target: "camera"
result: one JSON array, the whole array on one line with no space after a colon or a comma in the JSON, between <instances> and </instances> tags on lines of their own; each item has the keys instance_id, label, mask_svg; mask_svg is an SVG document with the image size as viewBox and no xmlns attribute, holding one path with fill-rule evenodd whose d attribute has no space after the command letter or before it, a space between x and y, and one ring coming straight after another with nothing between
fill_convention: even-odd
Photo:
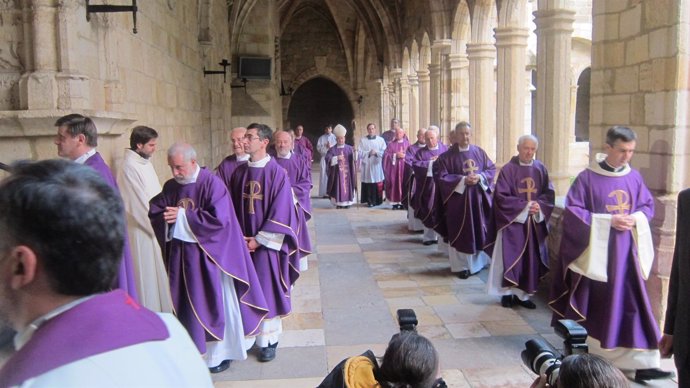
<instances>
[{"instance_id":1,"label":"camera","mask_svg":"<svg viewBox=\"0 0 690 388\"><path fill-rule=\"evenodd\" d=\"M536 374L546 376L547 382L550 386L555 386L558 379L561 362L562 358L568 355L575 354L582 354L588 352L588 347L586 343L587 333L585 328L572 320L563 319L558 321L554 328L557 335L564 339L564 345L565 355L561 354L543 339L531 339L525 343L525 350L522 351L521 356L523 363L531 369Z\"/></svg>"},{"instance_id":2,"label":"camera","mask_svg":"<svg viewBox=\"0 0 690 388\"><path fill-rule=\"evenodd\" d=\"M397 318L400 330L400 332L407 331L416 331L416 327L418 323L417 317L413 309L397 309Z\"/></svg>"}]
</instances>

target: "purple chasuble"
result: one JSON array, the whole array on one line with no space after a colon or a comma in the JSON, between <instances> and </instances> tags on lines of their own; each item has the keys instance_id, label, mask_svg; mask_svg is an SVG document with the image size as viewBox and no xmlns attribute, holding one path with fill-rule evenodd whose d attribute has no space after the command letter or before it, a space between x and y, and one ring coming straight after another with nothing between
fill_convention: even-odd
<instances>
[{"instance_id":1,"label":"purple chasuble","mask_svg":"<svg viewBox=\"0 0 690 388\"><path fill-rule=\"evenodd\" d=\"M389 129L381 134L381 136L388 145L395 137L395 131L391 129Z\"/></svg>"},{"instance_id":2,"label":"purple chasuble","mask_svg":"<svg viewBox=\"0 0 690 388\"><path fill-rule=\"evenodd\" d=\"M436 229L436 227L441 220L437 219L435 209L436 190L434 181L432 177L427 176L428 168L430 161L432 157L437 157L449 149L444 144L438 143L438 148L435 150L431 150L425 147L418 150L411 162L414 172L415 190L411 198L410 204L415 211L414 215L417 219L421 220L425 227L432 229Z\"/></svg>"},{"instance_id":3,"label":"purple chasuble","mask_svg":"<svg viewBox=\"0 0 690 388\"><path fill-rule=\"evenodd\" d=\"M401 152L405 153L410 144L405 137L400 142L396 140L389 142L383 157L383 165L385 180L384 182L386 197L390 202L402 202L404 182L405 158L398 158L396 153Z\"/></svg>"},{"instance_id":4,"label":"purple chasuble","mask_svg":"<svg viewBox=\"0 0 690 388\"><path fill-rule=\"evenodd\" d=\"M254 237L261 231L271 233L279 233L284 235L283 243L279 251L260 245L251 255L252 261L256 270L262 290L268 304L268 319L289 314L292 310L290 297L291 287L299 276L299 242L296 233L299 227L299 216L293 201L289 178L282 167L272 157L264 167L250 167L247 163L238 167L231 180L231 195L240 226L245 237Z\"/></svg>"},{"instance_id":5,"label":"purple chasuble","mask_svg":"<svg viewBox=\"0 0 690 388\"><path fill-rule=\"evenodd\" d=\"M201 353L206 353L206 341L223 340L225 323L221 276L232 276L238 299L245 335L254 335L267 311L267 304L259 284L259 280L253 266L227 190L221 180L203 167L199 172L196 182L183 185L172 179L166 182L161 193L151 200L149 215L159 243L162 248L164 261L168 274L175 315L187 330ZM166 242L169 230L163 216L166 207L183 207L190 228L198 244L175 239Z\"/></svg>"},{"instance_id":6,"label":"purple chasuble","mask_svg":"<svg viewBox=\"0 0 690 388\"><path fill-rule=\"evenodd\" d=\"M539 280L548 272L548 253L546 245L546 238L548 234L548 223L554 207L555 191L549 180L546 168L540 161L534 160L531 166L520 165L519 159L516 155L501 170L498 176L494 193L494 202L493 213L496 227L498 231L502 231L502 252L504 273L503 274L502 287L516 287L531 295L537 291ZM529 215L524 224L515 220L522 213L530 201L537 201L544 216L544 221L537 223L533 215Z\"/></svg>"},{"instance_id":7,"label":"purple chasuble","mask_svg":"<svg viewBox=\"0 0 690 388\"><path fill-rule=\"evenodd\" d=\"M412 163L416 154L419 149L426 148L424 144L417 142L408 147L405 154L405 166L403 176L403 192L401 201L404 208L408 208L415 189L414 170Z\"/></svg>"},{"instance_id":8,"label":"purple chasuble","mask_svg":"<svg viewBox=\"0 0 690 388\"><path fill-rule=\"evenodd\" d=\"M327 194L337 202L347 202L355 200L354 193L356 186L356 172L354 162L354 150L352 146L346 144L341 148L336 145L330 148L325 157L325 160L328 167L328 171ZM334 166L331 165L331 159L336 156L338 157L338 164Z\"/></svg>"},{"instance_id":9,"label":"purple chasuble","mask_svg":"<svg viewBox=\"0 0 690 388\"><path fill-rule=\"evenodd\" d=\"M285 171L289 179L294 194L298 202L296 205L299 218L298 228L295 232L299 240L299 253L300 257L306 256L312 253L312 249L306 222L311 218L311 208L310 193L312 186L310 181L307 176L307 170L311 167L305 160L293 154L290 158L282 158L278 157L274 159Z\"/></svg>"},{"instance_id":10,"label":"purple chasuble","mask_svg":"<svg viewBox=\"0 0 690 388\"><path fill-rule=\"evenodd\" d=\"M656 349L660 335L638 263L636 244L631 231L621 231L611 228L608 243L608 253L607 282L596 281L570 271L567 267L582 254L590 244L589 238L592 214L632 214L640 211L651 221L654 211L654 200L638 171L632 170L621 176L603 176L601 167L593 166L580 173L568 192L562 220L564 226L559 253L560 264L552 269L553 277L550 306L554 312L553 320L565 318L576 320L586 328L589 336L600 341L602 348L609 349L619 347L637 349Z\"/></svg>"},{"instance_id":11,"label":"purple chasuble","mask_svg":"<svg viewBox=\"0 0 690 388\"><path fill-rule=\"evenodd\" d=\"M234 154L227 157L216 167L215 173L225 184L228 188L232 174L235 170L240 164L245 164L247 163L246 159L241 161L237 159L237 155Z\"/></svg>"},{"instance_id":12,"label":"purple chasuble","mask_svg":"<svg viewBox=\"0 0 690 388\"><path fill-rule=\"evenodd\" d=\"M158 315L139 305L121 289L102 294L98 294L66 311L44 322L34 333L30 340L7 361L0 371L0 387L18 386L25 381L51 371L57 368L82 359L122 348L147 342L166 340L170 336L165 324Z\"/></svg>"},{"instance_id":13,"label":"purple chasuble","mask_svg":"<svg viewBox=\"0 0 690 388\"><path fill-rule=\"evenodd\" d=\"M136 286L130 247L128 234L125 229L124 238L123 256L120 265L117 281L117 287L124 290L137 301L138 297ZM119 189L117 185L116 180L109 168L98 152L87 159L84 164L91 167L98 172L101 177L119 194Z\"/></svg>"},{"instance_id":14,"label":"purple chasuble","mask_svg":"<svg viewBox=\"0 0 690 388\"><path fill-rule=\"evenodd\" d=\"M489 223L491 219L491 208L492 204L491 195L495 173L495 166L483 149L471 144L468 151L460 151L458 145L454 144L449 150L439 156L432 166L434 179L436 187L436 216L439 222L435 230L448 241L448 244L458 251L467 254L475 254L491 243ZM472 186L466 186L463 195L454 191L464 176L468 176L471 172L482 175L489 186L485 192L480 183Z\"/></svg>"},{"instance_id":15,"label":"purple chasuble","mask_svg":"<svg viewBox=\"0 0 690 388\"><path fill-rule=\"evenodd\" d=\"M307 137L303 135L302 137L298 138L294 138L294 144L295 152L299 152L302 153L305 158L309 163L311 168L311 162L313 159L313 146L311 142ZM298 146L300 149L298 151Z\"/></svg>"}]
</instances>

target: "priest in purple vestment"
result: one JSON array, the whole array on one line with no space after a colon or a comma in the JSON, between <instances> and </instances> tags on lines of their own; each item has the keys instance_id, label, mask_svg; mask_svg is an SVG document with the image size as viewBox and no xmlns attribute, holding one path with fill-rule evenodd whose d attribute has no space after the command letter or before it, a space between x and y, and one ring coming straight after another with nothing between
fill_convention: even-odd
<instances>
[{"instance_id":1,"label":"priest in purple vestment","mask_svg":"<svg viewBox=\"0 0 690 388\"><path fill-rule=\"evenodd\" d=\"M168 273L175 314L194 340L200 353L204 354L208 366L213 374L228 368L230 360L246 359L247 346L244 336L256 336L259 332L259 326L268 312L268 307L236 217L227 189L220 179L196 163L196 151L188 144L176 143L168 151L168 163L174 177L165 183L162 192L150 201L149 216L161 248Z\"/></svg>"},{"instance_id":2,"label":"priest in purple vestment","mask_svg":"<svg viewBox=\"0 0 690 388\"><path fill-rule=\"evenodd\" d=\"M237 127L232 129L230 136L233 149L233 154L226 157L216 168L215 172L218 177L224 182L226 186L229 186L231 176L238 165L246 163L249 159L249 155L244 152L244 136L246 132L246 128L242 127Z\"/></svg>"},{"instance_id":3,"label":"priest in purple vestment","mask_svg":"<svg viewBox=\"0 0 690 388\"><path fill-rule=\"evenodd\" d=\"M470 143L472 131L470 124L466 122L461 122L456 125L454 132L454 143L448 151L440 155L433 165L433 174L436 185L438 220L444 220L437 225L437 232L448 241L451 272L457 273L458 278L465 279L476 274L489 264L490 258L484 250L492 243L488 226L491 220L491 212L493 185L495 173L495 166L483 149Z\"/></svg>"},{"instance_id":4,"label":"priest in purple vestment","mask_svg":"<svg viewBox=\"0 0 690 388\"><path fill-rule=\"evenodd\" d=\"M487 285L489 294L502 296L501 305L507 308L517 305L534 310L536 306L529 298L536 292L540 279L548 272L548 252L546 244L549 220L554 207L555 191L549 180L547 169L540 161L534 159L538 146L538 139L531 135L524 135L519 138L517 147L518 155L514 157L500 170L494 191L493 214L497 233Z\"/></svg>"},{"instance_id":5,"label":"priest in purple vestment","mask_svg":"<svg viewBox=\"0 0 690 388\"><path fill-rule=\"evenodd\" d=\"M404 129L397 127L395 137L392 141L388 143L383 159L383 166L385 179L384 184L387 199L391 204L393 209L404 210L403 205L401 204L404 188L405 157L409 142L405 136Z\"/></svg>"},{"instance_id":6,"label":"priest in purple vestment","mask_svg":"<svg viewBox=\"0 0 690 388\"><path fill-rule=\"evenodd\" d=\"M415 190L411 197L410 206L414 211L414 217L419 220L423 225L423 232L422 241L424 245L430 245L438 243L438 237L435 230L441 220L437 219L435 210L436 193L436 189L433 177L433 164L438 158L442 154L447 151L447 147L438 141L439 133L438 127L430 126L428 130L424 133L426 146L421 148L416 152L414 157L411 162L414 172L413 177L415 181Z\"/></svg>"},{"instance_id":7,"label":"priest in purple vestment","mask_svg":"<svg viewBox=\"0 0 690 388\"><path fill-rule=\"evenodd\" d=\"M382 133L382 135L381 135L386 143L387 144L394 140L396 136L397 129L401 128L399 119L393 118L391 121L390 125L390 129ZM408 139L406 133L404 136L405 139Z\"/></svg>"},{"instance_id":8,"label":"priest in purple vestment","mask_svg":"<svg viewBox=\"0 0 690 388\"><path fill-rule=\"evenodd\" d=\"M262 124L252 124L247 127L245 138L245 150L250 156L249 162L238 167L231 180L231 197L244 237L246 246L251 253L251 258L259 278L259 282L268 304L268 314L260 326L256 341L260 349L259 361L270 361L274 359L282 327L281 318L291 313L292 307L290 295L292 287L299 276L300 247L297 232L300 226L300 218L294 202L290 181L284 169L266 152L272 136L271 128Z\"/></svg>"},{"instance_id":9,"label":"priest in purple vestment","mask_svg":"<svg viewBox=\"0 0 690 388\"><path fill-rule=\"evenodd\" d=\"M408 231L415 232L423 232L423 225L421 221L414 216L414 209L411 205L410 202L415 189L414 170L412 162L418 150L426 147L426 140L425 136L426 128L420 128L417 132L417 141L408 147L405 153L405 166L403 176L403 193L401 201L403 208L407 210L408 226Z\"/></svg>"},{"instance_id":10,"label":"priest in purple vestment","mask_svg":"<svg viewBox=\"0 0 690 388\"><path fill-rule=\"evenodd\" d=\"M307 223L311 218L311 203L310 194L312 186L308 171L310 170L311 164L305 159L298 156L293 153L293 141L292 134L286 131L277 131L274 135L274 143L276 155L275 160L286 172L290 182L294 197L294 201L297 208L299 219L299 227L296 233L299 240L300 271L304 271L308 269L308 255L311 254L311 243L307 227Z\"/></svg>"},{"instance_id":11,"label":"priest in purple vestment","mask_svg":"<svg viewBox=\"0 0 690 388\"><path fill-rule=\"evenodd\" d=\"M659 328L648 297L645 281L649 276L654 258L654 251L649 223L654 213L654 199L645 185L640 173L628 166L636 145L636 134L628 127L612 127L606 133L605 155L597 155L597 161L578 175L567 195L562 221L564 225L557 265L554 269L550 303L554 321L562 318L578 320L587 330L589 351L608 359L621 370L636 370L635 377L638 381L670 377L671 373L660 370L660 354L657 347L660 337Z\"/></svg>"},{"instance_id":12,"label":"priest in purple vestment","mask_svg":"<svg viewBox=\"0 0 690 388\"><path fill-rule=\"evenodd\" d=\"M2 289L0 293L0 316L18 332L14 342L17 351L7 359L0 370L0 386L44 387L131 386L179 386L212 387L212 381L191 340L180 324L172 315L164 313L157 314L141 306L121 289L110 291L118 273L126 234L122 201L116 190L108 184L91 168L64 160L45 160L14 165L10 176L0 183L0 240Z\"/></svg>"},{"instance_id":13,"label":"priest in purple vestment","mask_svg":"<svg viewBox=\"0 0 690 388\"><path fill-rule=\"evenodd\" d=\"M119 193L116 180L110 169L96 149L97 143L97 129L92 119L79 114L69 114L58 119L55 124L59 129L54 143L57 147L58 155L71 160L77 163L89 166L98 172L105 181ZM123 254L117 279L115 285L124 290L135 299L138 299L137 294L133 263L129 243L129 238L125 234Z\"/></svg>"},{"instance_id":14,"label":"priest in purple vestment","mask_svg":"<svg viewBox=\"0 0 690 388\"><path fill-rule=\"evenodd\" d=\"M313 145L309 139L304 135L304 127L301 125L297 125L295 129L294 134L295 138L294 139L295 148L296 150L298 143L304 153L303 157L304 156L308 162L311 170L311 163L313 160Z\"/></svg>"},{"instance_id":15,"label":"priest in purple vestment","mask_svg":"<svg viewBox=\"0 0 690 388\"><path fill-rule=\"evenodd\" d=\"M347 209L353 204L356 199L355 191L356 187L355 153L353 147L345 143L345 138L347 131L342 125L338 124L333 131L336 137L336 145L330 148L326 154L325 159L328 164L328 176L327 193L332 203L339 209Z\"/></svg>"}]
</instances>

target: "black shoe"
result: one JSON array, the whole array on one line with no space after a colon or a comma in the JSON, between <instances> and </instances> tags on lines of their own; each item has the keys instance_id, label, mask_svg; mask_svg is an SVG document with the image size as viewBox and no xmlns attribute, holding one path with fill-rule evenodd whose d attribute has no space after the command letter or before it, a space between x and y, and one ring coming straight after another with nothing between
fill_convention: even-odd
<instances>
[{"instance_id":1,"label":"black shoe","mask_svg":"<svg viewBox=\"0 0 690 388\"><path fill-rule=\"evenodd\" d=\"M336 209L342 209L343 207L338 205L337 207L336 205Z\"/></svg>"},{"instance_id":2,"label":"black shoe","mask_svg":"<svg viewBox=\"0 0 690 388\"><path fill-rule=\"evenodd\" d=\"M520 305L522 307L529 309L536 309L536 305L533 302L529 300L524 300L526 301L520 300L517 296L513 296L513 303L516 304Z\"/></svg>"},{"instance_id":3,"label":"black shoe","mask_svg":"<svg viewBox=\"0 0 690 388\"><path fill-rule=\"evenodd\" d=\"M209 372L214 374L222 372L228 369L230 365L231 361L232 360L224 360L218 365L214 367L209 367Z\"/></svg>"},{"instance_id":4,"label":"black shoe","mask_svg":"<svg viewBox=\"0 0 690 388\"><path fill-rule=\"evenodd\" d=\"M370 203L366 205L368 206L366 207L371 208L375 206L375 205Z\"/></svg>"},{"instance_id":5,"label":"black shoe","mask_svg":"<svg viewBox=\"0 0 690 388\"><path fill-rule=\"evenodd\" d=\"M438 244L438 241L436 240L427 240L429 241L425 241L424 240L423 245L428 246L436 244Z\"/></svg>"},{"instance_id":6,"label":"black shoe","mask_svg":"<svg viewBox=\"0 0 690 388\"><path fill-rule=\"evenodd\" d=\"M461 271L457 274L458 278L463 279L467 279L472 275L469 270L465 270Z\"/></svg>"},{"instance_id":7,"label":"black shoe","mask_svg":"<svg viewBox=\"0 0 690 388\"><path fill-rule=\"evenodd\" d=\"M262 362L266 362L271 361L276 358L277 342L276 344L270 345L267 347L262 347L260 353L258 360Z\"/></svg>"},{"instance_id":8,"label":"black shoe","mask_svg":"<svg viewBox=\"0 0 690 388\"><path fill-rule=\"evenodd\" d=\"M643 382L648 380L663 379L668 379L674 377L674 372L664 371L658 368L651 368L649 369L640 369L636 370L635 377L635 382Z\"/></svg>"},{"instance_id":9,"label":"black shoe","mask_svg":"<svg viewBox=\"0 0 690 388\"><path fill-rule=\"evenodd\" d=\"M345 209L349 209L350 207L348 204L347 206L343 206L340 208Z\"/></svg>"},{"instance_id":10,"label":"black shoe","mask_svg":"<svg viewBox=\"0 0 690 388\"><path fill-rule=\"evenodd\" d=\"M503 295L501 299L501 303L502 307L507 308L512 308L513 304L513 296L511 295Z\"/></svg>"}]
</instances>

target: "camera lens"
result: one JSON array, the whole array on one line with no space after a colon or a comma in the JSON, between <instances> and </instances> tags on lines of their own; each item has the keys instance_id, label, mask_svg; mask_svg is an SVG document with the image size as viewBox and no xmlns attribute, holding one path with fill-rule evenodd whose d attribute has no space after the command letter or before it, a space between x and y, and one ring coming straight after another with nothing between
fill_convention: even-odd
<instances>
[{"instance_id":1,"label":"camera lens","mask_svg":"<svg viewBox=\"0 0 690 388\"><path fill-rule=\"evenodd\" d=\"M557 372L560 367L560 354L542 339L533 339L525 342L525 350L522 351L521 356L523 363L531 369L535 373L539 375L545 375L550 379L557 379Z\"/></svg>"}]
</instances>

